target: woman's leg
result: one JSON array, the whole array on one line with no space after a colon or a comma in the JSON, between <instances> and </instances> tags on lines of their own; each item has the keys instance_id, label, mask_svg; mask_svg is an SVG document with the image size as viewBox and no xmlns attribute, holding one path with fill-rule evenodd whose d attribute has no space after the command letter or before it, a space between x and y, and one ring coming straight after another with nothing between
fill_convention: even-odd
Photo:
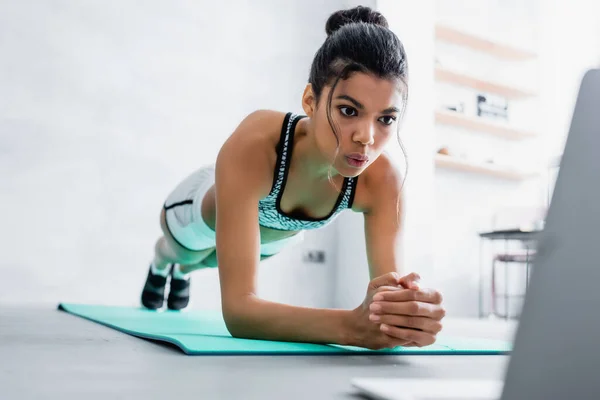
<instances>
[{"instance_id":1,"label":"woman's leg","mask_svg":"<svg viewBox=\"0 0 600 400\"><path fill-rule=\"evenodd\" d=\"M208 268L218 268L218 262L216 254L216 250L208 255L201 261L197 263L193 264L181 264L179 268L182 273L186 275L196 270ZM269 255L261 255L260 259L261 261L271 257L275 254L271 254Z\"/></svg>"},{"instance_id":2,"label":"woman's leg","mask_svg":"<svg viewBox=\"0 0 600 400\"><path fill-rule=\"evenodd\" d=\"M198 251L191 255L182 254L175 250L175 246L165 236L161 236L157 241L155 245L155 251L153 261L154 266L158 269L161 270L165 269L169 264L179 264L183 266L198 264L212 253L214 253L214 248ZM186 274L200 268L200 267L183 272Z\"/></svg>"},{"instance_id":3,"label":"woman's leg","mask_svg":"<svg viewBox=\"0 0 600 400\"><path fill-rule=\"evenodd\" d=\"M213 248L211 252L207 254L205 258L200 261L196 263L182 264L180 266L180 271L184 274L188 274L194 271L199 269L210 268L214 268L218 267L216 255L216 250Z\"/></svg>"},{"instance_id":4,"label":"woman's leg","mask_svg":"<svg viewBox=\"0 0 600 400\"><path fill-rule=\"evenodd\" d=\"M154 262L157 269L164 269L168 264L175 263L184 265L187 264L195 264L200 262L214 251L214 247L208 248L203 250L193 251L184 247L177 242L168 228L166 222L165 210L161 210L160 223L163 233L163 237L159 238L155 246Z\"/></svg>"},{"instance_id":5,"label":"woman's leg","mask_svg":"<svg viewBox=\"0 0 600 400\"><path fill-rule=\"evenodd\" d=\"M157 241L154 248L155 251L153 260L153 264L157 269L162 270L166 268L170 263L174 263L178 262L177 257L175 253L168 244L167 240L163 235Z\"/></svg>"},{"instance_id":6,"label":"woman's leg","mask_svg":"<svg viewBox=\"0 0 600 400\"><path fill-rule=\"evenodd\" d=\"M165 289L169 273L173 274L176 271L171 271L168 267L172 264L197 264L215 250L212 248L196 251L189 250L178 243L175 239L167 226L165 210L163 209L160 216L160 225L164 235L156 241L153 261L148 274L142 293L141 299L142 303L146 308L153 309L163 308ZM172 276L171 283L171 289L168 301L170 308L179 309L186 307L189 301L189 279L184 279L180 276Z\"/></svg>"}]
</instances>

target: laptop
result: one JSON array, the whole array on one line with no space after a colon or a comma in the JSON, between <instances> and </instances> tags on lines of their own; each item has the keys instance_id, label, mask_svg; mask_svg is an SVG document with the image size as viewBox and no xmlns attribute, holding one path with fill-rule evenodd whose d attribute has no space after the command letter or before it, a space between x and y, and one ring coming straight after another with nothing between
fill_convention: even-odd
<instances>
[{"instance_id":1,"label":"laptop","mask_svg":"<svg viewBox=\"0 0 600 400\"><path fill-rule=\"evenodd\" d=\"M389 400L491 399L499 400L600 399L600 78L600 68L587 71L582 80L544 228L539 237L529 286L514 339L513 350L502 381L374 378L353 379L352 385L365 395L378 399Z\"/></svg>"}]
</instances>

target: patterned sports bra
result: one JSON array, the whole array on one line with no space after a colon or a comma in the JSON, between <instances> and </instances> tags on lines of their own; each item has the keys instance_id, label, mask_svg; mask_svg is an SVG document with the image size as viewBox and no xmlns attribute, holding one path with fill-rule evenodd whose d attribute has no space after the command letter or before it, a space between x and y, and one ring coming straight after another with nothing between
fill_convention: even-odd
<instances>
[{"instance_id":1,"label":"patterned sports bra","mask_svg":"<svg viewBox=\"0 0 600 400\"><path fill-rule=\"evenodd\" d=\"M335 205L331 212L323 218L317 218L305 217L301 219L287 215L280 209L280 204L288 174L293 147L293 140L295 128L299 120L305 117L291 113L286 114L282 128L281 137L277 149L277 160L273 185L268 196L259 201L259 225L273 229L291 231L296 231L319 228L334 220L343 209L351 208L355 192L358 177L350 178L344 178L342 188Z\"/></svg>"}]
</instances>

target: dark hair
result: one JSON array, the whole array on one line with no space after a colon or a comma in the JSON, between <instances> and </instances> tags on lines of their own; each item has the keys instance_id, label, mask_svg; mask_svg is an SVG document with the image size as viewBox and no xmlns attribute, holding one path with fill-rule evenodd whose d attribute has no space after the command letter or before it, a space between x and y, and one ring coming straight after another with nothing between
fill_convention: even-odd
<instances>
[{"instance_id":1,"label":"dark hair","mask_svg":"<svg viewBox=\"0 0 600 400\"><path fill-rule=\"evenodd\" d=\"M369 73L379 78L397 80L404 85L402 92L403 105L398 124L399 128L404 113L408 96L408 68L406 56L403 45L395 34L389 29L387 20L381 13L374 11L368 7L358 6L351 9L337 11L328 18L326 25L327 38L316 54L311 67L309 80L318 105L324 85L333 85L327 100L327 115L328 119L339 145L339 139L331 117L331 104L333 93L339 81L347 79L355 72ZM398 130L398 141L406 159L406 153L400 139Z\"/></svg>"}]
</instances>

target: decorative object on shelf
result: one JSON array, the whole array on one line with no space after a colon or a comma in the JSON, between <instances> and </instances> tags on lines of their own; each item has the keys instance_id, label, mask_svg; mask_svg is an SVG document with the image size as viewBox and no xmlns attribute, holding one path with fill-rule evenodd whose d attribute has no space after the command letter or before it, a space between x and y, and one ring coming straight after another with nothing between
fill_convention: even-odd
<instances>
[{"instance_id":1,"label":"decorative object on shelf","mask_svg":"<svg viewBox=\"0 0 600 400\"><path fill-rule=\"evenodd\" d=\"M465 110L465 106L464 102L460 102L454 105L449 105L445 107L445 109L451 111L459 113L464 114Z\"/></svg>"},{"instance_id":2,"label":"decorative object on shelf","mask_svg":"<svg viewBox=\"0 0 600 400\"><path fill-rule=\"evenodd\" d=\"M444 145L444 146L440 147L437 153L446 156L450 156L455 159L459 159L468 160L469 158L467 154L463 152L458 153L458 152L449 150L449 147Z\"/></svg>"},{"instance_id":3,"label":"decorative object on shelf","mask_svg":"<svg viewBox=\"0 0 600 400\"><path fill-rule=\"evenodd\" d=\"M440 154L446 155L450 155L449 151L447 147L443 147L439 149L437 153Z\"/></svg>"},{"instance_id":4,"label":"decorative object on shelf","mask_svg":"<svg viewBox=\"0 0 600 400\"><path fill-rule=\"evenodd\" d=\"M477 94L477 117L490 117L494 119L500 119L508 122L508 102L505 98L488 94Z\"/></svg>"}]
</instances>

